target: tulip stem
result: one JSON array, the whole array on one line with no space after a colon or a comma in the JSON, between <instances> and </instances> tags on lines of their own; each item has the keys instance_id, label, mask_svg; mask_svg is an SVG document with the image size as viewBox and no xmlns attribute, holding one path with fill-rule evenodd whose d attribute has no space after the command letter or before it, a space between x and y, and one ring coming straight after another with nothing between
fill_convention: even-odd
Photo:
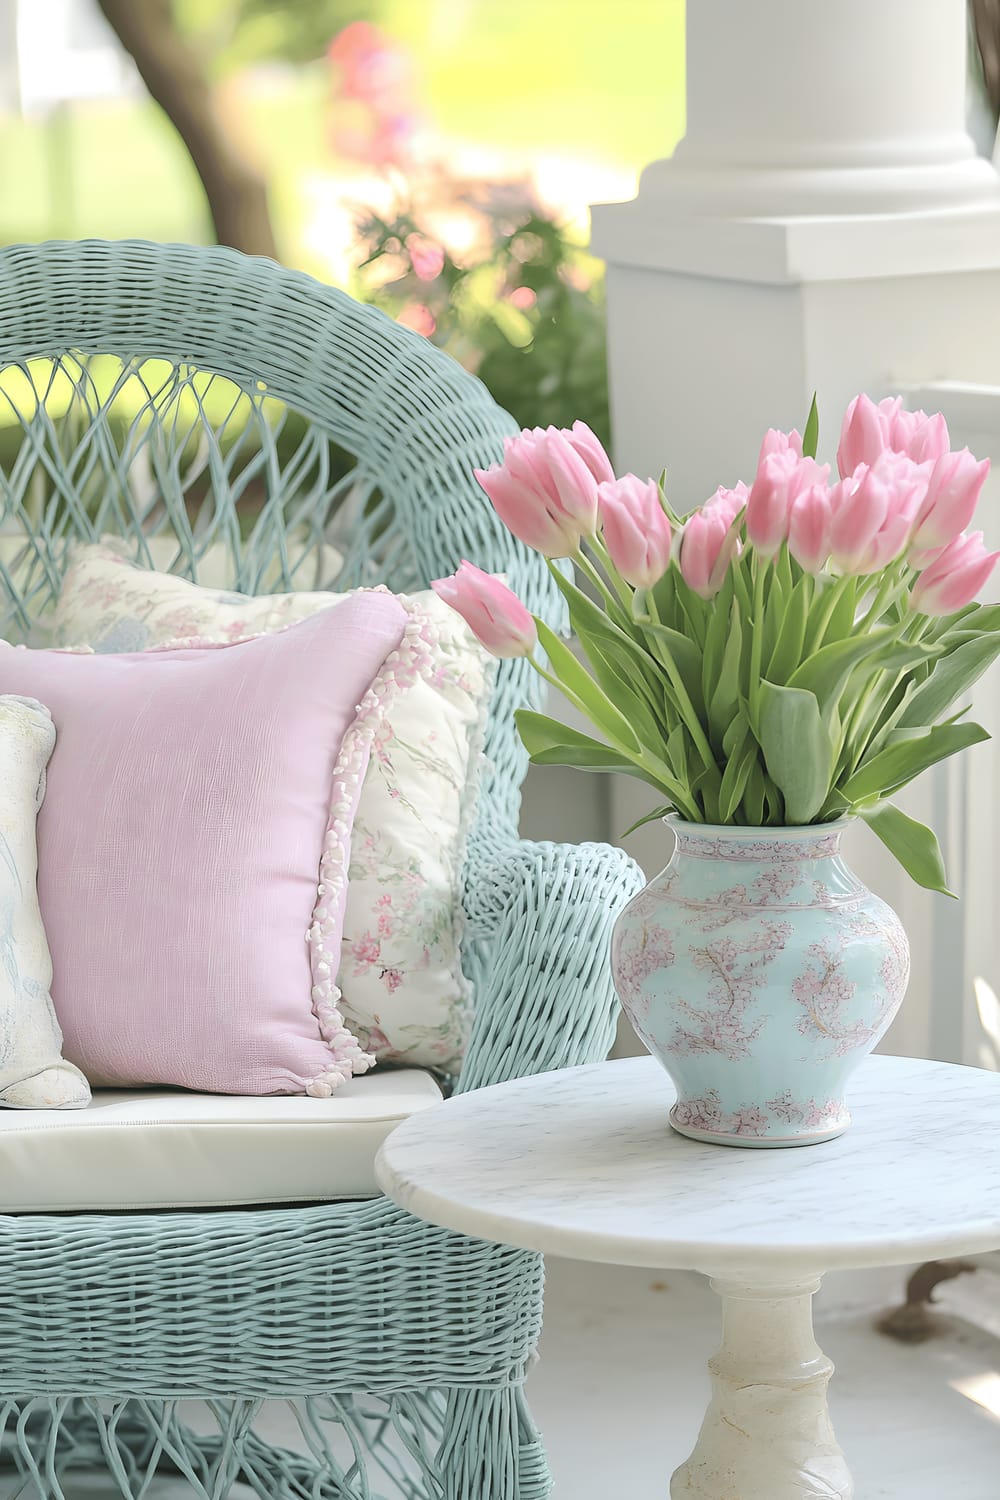
<instances>
[{"instance_id":1,"label":"tulip stem","mask_svg":"<svg viewBox=\"0 0 1000 1500\"><path fill-rule=\"evenodd\" d=\"M890 568L877 589L872 603L861 620L856 622L855 629L859 634L871 628L898 594L901 582L900 569Z\"/></svg>"},{"instance_id":2,"label":"tulip stem","mask_svg":"<svg viewBox=\"0 0 1000 1500\"><path fill-rule=\"evenodd\" d=\"M810 654L818 651L823 644L825 634L837 606L848 587L856 587L856 578L852 575L845 575L833 581L819 610L817 619L813 628L813 635L810 647Z\"/></svg>"},{"instance_id":3,"label":"tulip stem","mask_svg":"<svg viewBox=\"0 0 1000 1500\"><path fill-rule=\"evenodd\" d=\"M668 645L661 645L655 634L653 640L655 656L665 668L676 700L679 713L693 740L706 768L717 769L717 762L703 727L686 688ZM647 591L646 602L649 619L655 624L661 624L652 591Z\"/></svg>"},{"instance_id":4,"label":"tulip stem","mask_svg":"<svg viewBox=\"0 0 1000 1500\"><path fill-rule=\"evenodd\" d=\"M581 547L572 558L573 563L591 582L603 597L610 610L616 613L622 608L618 599L612 591L596 567L586 555ZM624 608L628 612L628 604L623 600Z\"/></svg>"},{"instance_id":5,"label":"tulip stem","mask_svg":"<svg viewBox=\"0 0 1000 1500\"><path fill-rule=\"evenodd\" d=\"M885 669L880 669L861 693L842 730L838 758L838 765L845 753L850 750L852 738L859 735L875 697L882 697L883 703L890 700L900 682L906 676L906 671L896 672L889 684L884 681ZM844 763L848 775L853 775L869 748L875 728L873 723L855 748L852 756ZM896 640L904 640L908 621L903 621L893 627Z\"/></svg>"},{"instance_id":6,"label":"tulip stem","mask_svg":"<svg viewBox=\"0 0 1000 1500\"><path fill-rule=\"evenodd\" d=\"M699 810L685 787L678 781L664 762L639 741L638 754L633 753L620 744L616 747L616 752L655 778L661 788L671 799L678 812L689 820L699 821ZM532 668L551 686L558 691L589 720L593 721L587 706L566 684L540 664L532 654L527 659Z\"/></svg>"},{"instance_id":7,"label":"tulip stem","mask_svg":"<svg viewBox=\"0 0 1000 1500\"><path fill-rule=\"evenodd\" d=\"M748 693L749 700L755 709L759 699L763 644L763 619L765 562L755 552L752 559L753 599L752 623Z\"/></svg>"},{"instance_id":8,"label":"tulip stem","mask_svg":"<svg viewBox=\"0 0 1000 1500\"><path fill-rule=\"evenodd\" d=\"M593 535L587 539L617 592L621 605L629 619L631 619L633 591L623 580L614 565L606 548L597 535ZM591 567L595 579L599 578L597 572L585 557L581 549L578 556ZM610 601L611 596L605 588L605 592Z\"/></svg>"}]
</instances>

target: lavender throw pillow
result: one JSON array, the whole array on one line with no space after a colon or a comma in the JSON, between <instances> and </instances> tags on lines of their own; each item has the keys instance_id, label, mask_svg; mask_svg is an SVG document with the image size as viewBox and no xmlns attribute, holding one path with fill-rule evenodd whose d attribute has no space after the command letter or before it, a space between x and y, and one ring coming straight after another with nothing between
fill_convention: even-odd
<instances>
[{"instance_id":1,"label":"lavender throw pillow","mask_svg":"<svg viewBox=\"0 0 1000 1500\"><path fill-rule=\"evenodd\" d=\"M53 998L64 1035L64 1051L95 1085L174 1084L194 1089L246 1094L304 1092L322 1096L372 1062L342 1023L335 984L354 808L385 698L419 653L419 626L387 590L362 593L285 631L236 644L115 656L31 650L0 643L0 692L37 697L49 707L58 733L38 828L40 904L53 960Z\"/></svg>"}]
</instances>

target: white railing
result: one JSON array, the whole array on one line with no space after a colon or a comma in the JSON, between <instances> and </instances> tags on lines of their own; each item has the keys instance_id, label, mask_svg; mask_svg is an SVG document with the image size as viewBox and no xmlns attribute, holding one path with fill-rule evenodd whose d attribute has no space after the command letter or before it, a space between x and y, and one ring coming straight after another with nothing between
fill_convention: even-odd
<instances>
[{"instance_id":1,"label":"white railing","mask_svg":"<svg viewBox=\"0 0 1000 1500\"><path fill-rule=\"evenodd\" d=\"M1000 872L1000 665L994 665L970 694L974 716L995 738L937 769L929 779L931 810L938 827L946 830L949 868L960 902L942 904L941 898L929 898L927 915L931 923L931 970L926 984L918 975L908 1004L913 1012L914 1037L922 1053L1000 1070ZM989 457L994 465L976 517L991 548L1000 547L1000 387L946 380L908 389L907 405L945 413L954 447L968 446L978 457ZM995 579L983 597L996 598Z\"/></svg>"}]
</instances>

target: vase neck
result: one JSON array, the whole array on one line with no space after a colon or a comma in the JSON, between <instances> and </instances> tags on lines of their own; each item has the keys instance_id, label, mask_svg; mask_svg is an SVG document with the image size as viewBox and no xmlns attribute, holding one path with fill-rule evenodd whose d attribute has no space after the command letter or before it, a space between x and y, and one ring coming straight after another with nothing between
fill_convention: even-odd
<instances>
[{"instance_id":1,"label":"vase neck","mask_svg":"<svg viewBox=\"0 0 1000 1500\"><path fill-rule=\"evenodd\" d=\"M757 865L769 863L782 864L835 858L839 853L844 824L818 825L812 827L762 828L726 827L692 824L671 820L669 824L677 839L677 854L697 859L752 863Z\"/></svg>"}]
</instances>

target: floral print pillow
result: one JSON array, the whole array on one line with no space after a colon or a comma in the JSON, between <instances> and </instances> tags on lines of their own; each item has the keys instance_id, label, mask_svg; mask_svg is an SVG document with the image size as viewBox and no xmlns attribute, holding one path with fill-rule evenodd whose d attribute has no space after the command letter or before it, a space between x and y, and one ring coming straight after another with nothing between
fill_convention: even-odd
<instances>
[{"instance_id":1,"label":"floral print pillow","mask_svg":"<svg viewBox=\"0 0 1000 1500\"><path fill-rule=\"evenodd\" d=\"M471 1017L468 985L462 971L460 887L466 836L474 811L483 733L492 685L492 661L455 612L429 590L413 596L421 606L435 659L432 674L415 678L390 706L374 744L354 823L348 893L338 981L344 1018L364 1048L381 1060L454 1072L462 1059ZM342 601L344 594L303 592L255 597L202 587L180 577L139 568L111 547L101 545L78 548L65 578L55 616L56 646L89 646L99 652L141 651L168 643L232 641L279 629Z\"/></svg>"},{"instance_id":2,"label":"floral print pillow","mask_svg":"<svg viewBox=\"0 0 1000 1500\"><path fill-rule=\"evenodd\" d=\"M84 1108L90 1101L90 1087L80 1070L62 1057L62 1036L51 998L52 964L36 888L37 864L36 817L45 793L46 771L57 736L49 710L33 699L4 694L0 699L0 967L0 1108Z\"/></svg>"}]
</instances>

